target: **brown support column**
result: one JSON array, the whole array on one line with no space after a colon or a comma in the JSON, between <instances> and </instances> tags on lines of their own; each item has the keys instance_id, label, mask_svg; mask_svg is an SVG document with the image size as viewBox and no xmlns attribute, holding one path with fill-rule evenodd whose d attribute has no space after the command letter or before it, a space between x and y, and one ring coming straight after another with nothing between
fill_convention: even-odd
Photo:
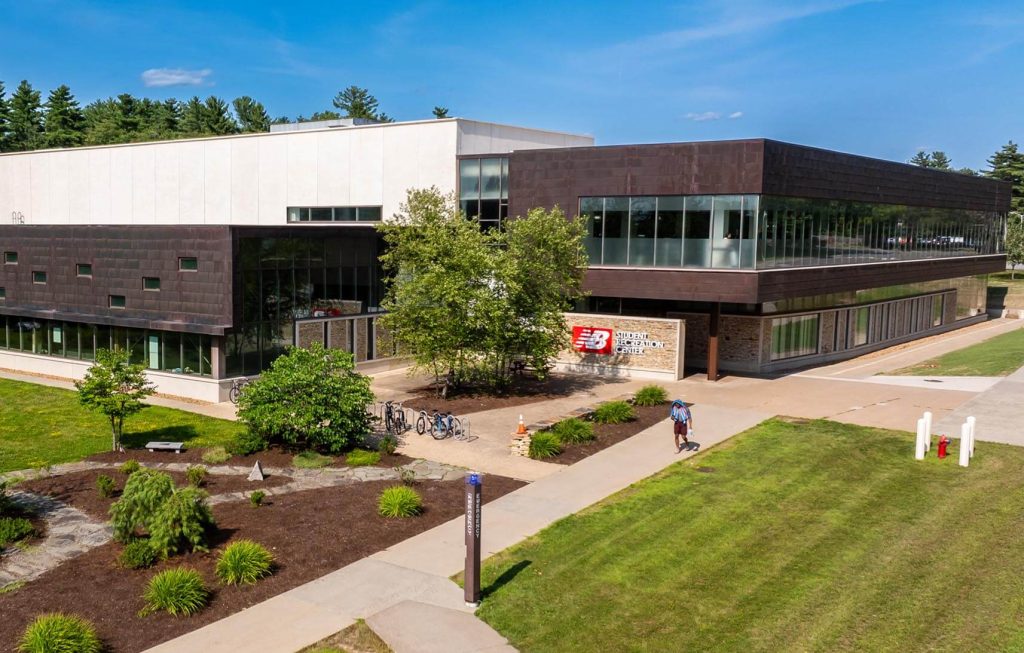
<instances>
[{"instance_id":1,"label":"brown support column","mask_svg":"<svg viewBox=\"0 0 1024 653\"><path fill-rule=\"evenodd\" d=\"M707 378L711 381L717 381L719 377L718 368L718 338L720 315L720 302L713 303L709 319L707 355Z\"/></svg>"}]
</instances>

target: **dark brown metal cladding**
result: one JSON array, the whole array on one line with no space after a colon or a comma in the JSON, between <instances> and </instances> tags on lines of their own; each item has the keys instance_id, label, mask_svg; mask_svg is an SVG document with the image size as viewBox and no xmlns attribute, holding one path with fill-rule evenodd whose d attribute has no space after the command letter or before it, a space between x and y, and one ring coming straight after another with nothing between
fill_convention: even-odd
<instances>
[{"instance_id":1,"label":"dark brown metal cladding","mask_svg":"<svg viewBox=\"0 0 1024 653\"><path fill-rule=\"evenodd\" d=\"M18 252L17 265L0 265L0 285L6 289L6 298L0 305L0 313L41 318L218 335L231 326L231 247L230 226L156 225L101 226L87 225L1 225L0 230L0 250ZM178 257L197 257L198 271L179 271ZM143 291L143 277L159 277L160 291ZM109 308L109 295L124 295L125 309ZM92 264L92 278L77 277L77 266L81 263ZM46 271L46 284L33 283L32 271Z\"/></svg>"}]
</instances>

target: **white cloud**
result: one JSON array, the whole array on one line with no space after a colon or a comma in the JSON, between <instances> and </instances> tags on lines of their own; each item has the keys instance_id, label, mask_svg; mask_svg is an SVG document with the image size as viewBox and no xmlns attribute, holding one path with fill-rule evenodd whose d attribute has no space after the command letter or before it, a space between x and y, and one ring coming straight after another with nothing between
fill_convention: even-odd
<instances>
[{"instance_id":1,"label":"white cloud","mask_svg":"<svg viewBox=\"0 0 1024 653\"><path fill-rule=\"evenodd\" d=\"M189 70L180 68L152 68L144 71L141 75L144 85L148 87L191 86L204 86L213 84L208 79L213 73L212 69Z\"/></svg>"},{"instance_id":2,"label":"white cloud","mask_svg":"<svg viewBox=\"0 0 1024 653\"><path fill-rule=\"evenodd\" d=\"M728 115L729 120L730 119L738 119L742 117L744 115L742 111L736 111Z\"/></svg>"},{"instance_id":3,"label":"white cloud","mask_svg":"<svg viewBox=\"0 0 1024 653\"><path fill-rule=\"evenodd\" d=\"M698 113L693 112L686 114L686 118L693 121L700 122L718 120L721 118L721 114L717 112L707 111L706 112Z\"/></svg>"}]
</instances>

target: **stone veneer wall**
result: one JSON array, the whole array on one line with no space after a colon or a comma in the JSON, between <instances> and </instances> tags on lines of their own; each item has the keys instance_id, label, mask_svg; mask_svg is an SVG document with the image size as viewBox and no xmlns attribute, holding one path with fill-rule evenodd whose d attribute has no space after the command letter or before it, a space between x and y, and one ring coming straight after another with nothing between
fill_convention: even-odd
<instances>
[{"instance_id":1,"label":"stone veneer wall","mask_svg":"<svg viewBox=\"0 0 1024 653\"><path fill-rule=\"evenodd\" d=\"M572 326L584 326L611 329L613 334L623 331L647 333L647 340L663 343L663 347L646 347L643 353L631 353L603 355L577 352L572 346L556 355L555 363L558 368L569 371L584 372L595 372L599 374L661 378L675 380L683 377L683 354L680 345L685 342L685 323L678 319L648 318L614 315L566 313L566 321L571 333Z\"/></svg>"}]
</instances>

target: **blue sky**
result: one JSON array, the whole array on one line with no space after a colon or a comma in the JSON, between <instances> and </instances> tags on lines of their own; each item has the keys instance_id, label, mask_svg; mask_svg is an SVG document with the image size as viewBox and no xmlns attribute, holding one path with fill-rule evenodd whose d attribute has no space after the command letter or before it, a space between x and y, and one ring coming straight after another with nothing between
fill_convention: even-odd
<instances>
[{"instance_id":1,"label":"blue sky","mask_svg":"<svg viewBox=\"0 0 1024 653\"><path fill-rule=\"evenodd\" d=\"M1022 66L1024 59L1024 2L974 0L732 0L665 3L527 1L498 3L429 1L420 3L276 2L73 2L0 0L0 77L10 90L23 78L45 91L66 82L83 103L122 92L158 98L216 94L228 99L247 93L263 102L273 116L305 114L328 107L337 90L353 83L371 89L385 112L399 120L429 117L434 104L446 105L457 116L592 134L599 144L766 137L904 161L921 148L946 150L956 166L978 167L1006 140L1024 141Z\"/></svg>"}]
</instances>

